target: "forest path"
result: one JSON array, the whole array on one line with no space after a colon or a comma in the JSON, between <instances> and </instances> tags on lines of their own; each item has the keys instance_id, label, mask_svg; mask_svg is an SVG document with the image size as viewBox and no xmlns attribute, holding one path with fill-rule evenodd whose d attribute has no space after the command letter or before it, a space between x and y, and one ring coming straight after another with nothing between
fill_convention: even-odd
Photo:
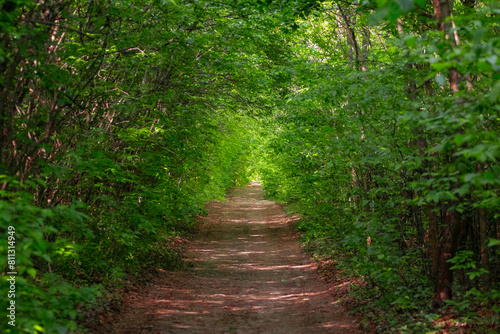
<instances>
[{"instance_id":1,"label":"forest path","mask_svg":"<svg viewBox=\"0 0 500 334\"><path fill-rule=\"evenodd\" d=\"M279 205L263 199L261 186L254 183L249 186L230 190L227 202L213 202L208 205L209 216L202 218L200 230L195 239L187 245L186 259L190 264L186 270L174 272L164 272L157 283L151 286L143 293L127 302L127 309L116 323L112 333L266 333L360 333L355 320L346 314L330 294L330 288L317 274L315 265L306 254L302 253L297 241L297 235L289 225L290 220Z\"/></svg>"}]
</instances>

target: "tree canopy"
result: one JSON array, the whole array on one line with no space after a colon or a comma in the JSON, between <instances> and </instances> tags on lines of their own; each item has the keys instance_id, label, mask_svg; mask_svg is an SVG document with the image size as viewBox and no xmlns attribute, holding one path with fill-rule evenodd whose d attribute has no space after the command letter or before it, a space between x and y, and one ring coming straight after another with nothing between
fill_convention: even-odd
<instances>
[{"instance_id":1,"label":"tree canopy","mask_svg":"<svg viewBox=\"0 0 500 334\"><path fill-rule=\"evenodd\" d=\"M351 289L366 319L379 322L378 332L426 333L441 325L439 316L449 311L472 331L485 332L499 329L500 159L500 5L497 1L409 0L346 1L286 0L0 0L0 231L1 294L8 305L8 272L16 270L16 328L9 325L6 316L0 322L6 333L26 332L64 333L77 330L100 308L114 297L111 292L153 268L173 269L182 265L174 240L194 231L195 216L203 214L206 201L223 198L227 188L258 178L270 198L283 202L303 216L298 227L312 253L333 260L346 274L360 276L364 283ZM15 249L15 265L9 264L8 249Z\"/></svg>"}]
</instances>

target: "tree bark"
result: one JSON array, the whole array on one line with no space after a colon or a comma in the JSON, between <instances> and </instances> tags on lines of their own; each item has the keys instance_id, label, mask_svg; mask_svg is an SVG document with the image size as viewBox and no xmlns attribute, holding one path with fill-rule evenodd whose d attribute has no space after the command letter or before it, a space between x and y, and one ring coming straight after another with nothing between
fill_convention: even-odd
<instances>
[{"instance_id":1,"label":"tree bark","mask_svg":"<svg viewBox=\"0 0 500 334\"><path fill-rule=\"evenodd\" d=\"M456 46L460 44L460 40L458 34L456 30L451 31L452 28L455 28L455 24L453 20L453 4L452 0L432 0L434 8L434 14L435 18L438 22L438 30L442 31L445 35L446 40L450 40L453 45ZM456 68L453 67L449 69L448 77L450 89L456 93L459 89L459 85L461 77ZM450 16L450 20L445 20Z\"/></svg>"},{"instance_id":2,"label":"tree bark","mask_svg":"<svg viewBox=\"0 0 500 334\"><path fill-rule=\"evenodd\" d=\"M436 216L431 223L430 234L433 273L435 278L435 289L431 304L433 308L439 308L444 306L445 301L452 298L452 290L453 274L450 263L448 261L454 257L459 243L460 231L462 224L459 214L454 208L457 203L443 203L441 209L441 226L438 226ZM437 28L444 33L445 39L456 46L460 43L456 30L452 30L455 26L453 20L453 15L452 0L432 0L435 18L438 22ZM450 90L454 92L458 92L461 77L456 68L451 67L448 72L448 77ZM450 157L454 154L451 151ZM451 188L455 188L453 184Z\"/></svg>"}]
</instances>

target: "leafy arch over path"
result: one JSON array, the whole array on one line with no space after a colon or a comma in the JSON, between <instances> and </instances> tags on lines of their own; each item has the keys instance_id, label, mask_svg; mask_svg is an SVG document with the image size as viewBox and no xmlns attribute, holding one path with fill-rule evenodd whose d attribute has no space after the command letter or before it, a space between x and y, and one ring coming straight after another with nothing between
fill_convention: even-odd
<instances>
[{"instance_id":1,"label":"leafy arch over path","mask_svg":"<svg viewBox=\"0 0 500 334\"><path fill-rule=\"evenodd\" d=\"M291 37L296 57L292 82L294 89L275 116L279 126L274 126L262 173L263 184L272 198L294 203L306 217L302 225L307 240L326 256L335 258L347 271L364 277L371 288L359 291L363 299L376 300L364 309L377 306L389 314L380 331L396 328L408 311L425 312L451 304L459 314L472 305L493 305L498 297L498 114L499 108L498 7L496 3L482 3L450 1L384 1L356 3L334 1L322 3L315 16L296 21L302 32ZM408 325L411 332L425 331L426 321ZM480 331L497 326L486 321Z\"/></svg>"},{"instance_id":2,"label":"leafy arch over path","mask_svg":"<svg viewBox=\"0 0 500 334\"><path fill-rule=\"evenodd\" d=\"M451 1L282 1L238 0L208 1L2 0L0 18L0 211L0 227L15 226L18 282L18 326L25 331L65 332L77 328L77 314L98 295L161 263L173 267L180 261L171 245L173 238L187 232L206 201L222 197L228 187L247 182L252 174L258 173L270 197L298 204L306 216L302 225L306 237L324 252L345 257L346 269L363 277L374 288L365 293L385 309L395 306L399 312L427 310L429 300L435 308L450 304L459 310L470 304L491 306L498 294L498 155L499 70L498 7L497 2ZM6 254L9 240L3 239L0 250ZM457 294L466 289L469 297L464 300ZM5 296L7 284L1 284L0 294ZM7 269L7 258L2 256L0 263Z\"/></svg>"}]
</instances>

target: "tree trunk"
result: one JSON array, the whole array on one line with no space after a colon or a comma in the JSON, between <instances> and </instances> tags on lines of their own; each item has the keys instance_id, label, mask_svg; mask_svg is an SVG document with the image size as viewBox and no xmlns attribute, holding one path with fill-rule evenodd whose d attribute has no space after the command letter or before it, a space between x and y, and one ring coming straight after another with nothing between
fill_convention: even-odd
<instances>
[{"instance_id":1,"label":"tree trunk","mask_svg":"<svg viewBox=\"0 0 500 334\"><path fill-rule=\"evenodd\" d=\"M443 226L441 232L442 237L438 244L438 250L439 257L435 259L437 266L435 289L432 301L433 308L439 308L444 306L444 301L452 298L452 290L453 274L450 269L451 265L448 261L454 257L457 249L459 236L462 225L457 211L453 209L449 211L448 206L443 206L442 218Z\"/></svg>"},{"instance_id":2,"label":"tree trunk","mask_svg":"<svg viewBox=\"0 0 500 334\"><path fill-rule=\"evenodd\" d=\"M453 5L452 0L432 0L434 8L434 12L435 18L438 22L438 29L444 32L446 40L449 40L456 46L460 44L460 40L458 34L456 30L451 31L451 28L455 28L455 24L453 20ZM449 69L448 77L450 89L456 93L459 89L459 84L461 77L456 68L453 67ZM450 20L446 20L449 16ZM452 36L449 34L452 33Z\"/></svg>"},{"instance_id":3,"label":"tree trunk","mask_svg":"<svg viewBox=\"0 0 500 334\"><path fill-rule=\"evenodd\" d=\"M484 274L483 279L484 288L488 291L491 287L491 277L489 273L490 271L490 267L488 254L487 247L488 238L487 234L488 230L486 215L484 208L479 208L478 211L479 224L480 246L480 254L481 262L483 267L488 273ZM484 167L479 163L477 167L479 173L483 172Z\"/></svg>"},{"instance_id":4,"label":"tree trunk","mask_svg":"<svg viewBox=\"0 0 500 334\"><path fill-rule=\"evenodd\" d=\"M432 249L431 249L433 268L433 272L435 279L435 289L431 304L433 308L439 308L444 306L444 302L452 297L452 289L453 273L450 268L451 266L448 261L454 257L459 243L460 230L462 226L460 217L454 207L457 203L447 203L442 205L441 212L441 226L437 226L437 219L431 220L430 236ZM455 26L453 20L452 0L432 0L435 18L438 22L438 29L444 33L446 40L450 41L455 47L460 43L457 32L452 30ZM461 77L456 68L450 68L448 75L449 85L450 89L454 92L459 91L459 84ZM454 154L451 151L450 157Z\"/></svg>"}]
</instances>

